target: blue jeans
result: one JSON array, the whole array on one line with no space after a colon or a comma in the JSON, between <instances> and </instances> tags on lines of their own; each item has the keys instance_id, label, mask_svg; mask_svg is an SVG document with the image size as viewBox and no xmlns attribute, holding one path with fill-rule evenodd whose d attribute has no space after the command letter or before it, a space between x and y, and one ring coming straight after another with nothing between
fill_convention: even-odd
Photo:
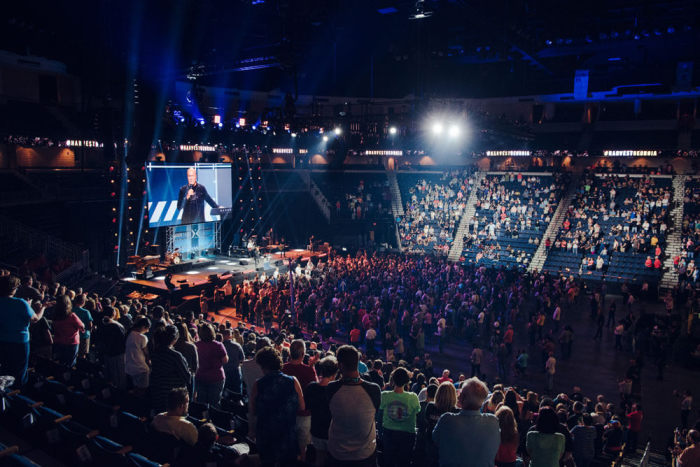
<instances>
[{"instance_id":1,"label":"blue jeans","mask_svg":"<svg viewBox=\"0 0 700 467\"><path fill-rule=\"evenodd\" d=\"M77 344L72 345L58 344L54 344L53 348L54 350L54 356L57 361L61 364L68 367L72 367L76 364L76 360L78 352L79 345Z\"/></svg>"},{"instance_id":2,"label":"blue jeans","mask_svg":"<svg viewBox=\"0 0 700 467\"><path fill-rule=\"evenodd\" d=\"M218 405L220 401L225 382L225 380L214 383L209 383L199 380L195 380L196 382L197 394L196 401L200 403L206 403L212 405Z\"/></svg>"},{"instance_id":3,"label":"blue jeans","mask_svg":"<svg viewBox=\"0 0 700 467\"><path fill-rule=\"evenodd\" d=\"M30 347L28 342L24 343L19 343L0 341L0 374L13 376L15 378L14 387L18 387L22 386L26 383L28 362Z\"/></svg>"}]
</instances>

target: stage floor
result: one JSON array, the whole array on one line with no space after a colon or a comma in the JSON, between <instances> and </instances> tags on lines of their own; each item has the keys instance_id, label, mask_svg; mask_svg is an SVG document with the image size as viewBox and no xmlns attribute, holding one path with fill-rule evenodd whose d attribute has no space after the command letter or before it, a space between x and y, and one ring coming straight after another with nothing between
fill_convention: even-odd
<instances>
[{"instance_id":1,"label":"stage floor","mask_svg":"<svg viewBox=\"0 0 700 467\"><path fill-rule=\"evenodd\" d=\"M288 251L283 254L279 253L264 256L259 259L257 270L253 258L232 258L226 257L202 258L208 262L213 260L215 264L198 268L195 262L190 270L173 274L172 282L177 286L176 292L181 292L181 285L186 282L191 289L207 284L210 275L215 274L224 280L230 278L233 284L254 277L256 273L270 275L277 270L281 273L288 271L288 264L287 260L291 259L306 262L313 256L320 257L325 257L326 253L313 253L308 250L297 249ZM150 279L136 279L132 277L125 277L121 280L132 287L156 293L167 291L164 281L166 275L160 274ZM243 262L248 264L239 264Z\"/></svg>"}]
</instances>

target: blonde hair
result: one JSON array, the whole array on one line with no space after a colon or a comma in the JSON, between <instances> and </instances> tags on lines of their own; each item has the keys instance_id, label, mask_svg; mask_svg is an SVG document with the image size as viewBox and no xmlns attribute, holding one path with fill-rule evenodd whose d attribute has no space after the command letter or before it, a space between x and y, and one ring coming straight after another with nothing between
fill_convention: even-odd
<instances>
[{"instance_id":1,"label":"blonde hair","mask_svg":"<svg viewBox=\"0 0 700 467\"><path fill-rule=\"evenodd\" d=\"M457 399L457 395L456 390L453 384L448 382L444 382L439 385L435 395L434 402L438 410L442 413L452 410L456 407Z\"/></svg>"}]
</instances>

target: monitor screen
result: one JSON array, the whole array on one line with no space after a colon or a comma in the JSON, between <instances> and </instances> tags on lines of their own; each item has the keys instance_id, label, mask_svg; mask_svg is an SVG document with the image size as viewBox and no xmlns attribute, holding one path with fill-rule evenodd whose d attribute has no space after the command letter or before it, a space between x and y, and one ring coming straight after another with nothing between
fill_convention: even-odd
<instances>
[{"instance_id":1,"label":"monitor screen","mask_svg":"<svg viewBox=\"0 0 700 467\"><path fill-rule=\"evenodd\" d=\"M231 165L218 163L163 164L150 163L146 165L149 227L157 227L219 221L222 213L232 208L232 178Z\"/></svg>"}]
</instances>

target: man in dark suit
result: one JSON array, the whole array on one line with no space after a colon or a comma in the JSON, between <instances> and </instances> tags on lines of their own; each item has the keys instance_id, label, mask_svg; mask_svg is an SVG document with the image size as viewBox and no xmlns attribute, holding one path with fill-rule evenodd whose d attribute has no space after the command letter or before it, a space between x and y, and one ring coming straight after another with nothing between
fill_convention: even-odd
<instances>
[{"instance_id":1,"label":"man in dark suit","mask_svg":"<svg viewBox=\"0 0 700 467\"><path fill-rule=\"evenodd\" d=\"M196 169L192 167L187 170L187 175L188 183L180 188L178 199L177 208L182 211L182 217L181 224L187 224L200 223L205 221L204 206L205 202L213 208L221 207L211 198L204 186L197 183L197 174Z\"/></svg>"}]
</instances>

